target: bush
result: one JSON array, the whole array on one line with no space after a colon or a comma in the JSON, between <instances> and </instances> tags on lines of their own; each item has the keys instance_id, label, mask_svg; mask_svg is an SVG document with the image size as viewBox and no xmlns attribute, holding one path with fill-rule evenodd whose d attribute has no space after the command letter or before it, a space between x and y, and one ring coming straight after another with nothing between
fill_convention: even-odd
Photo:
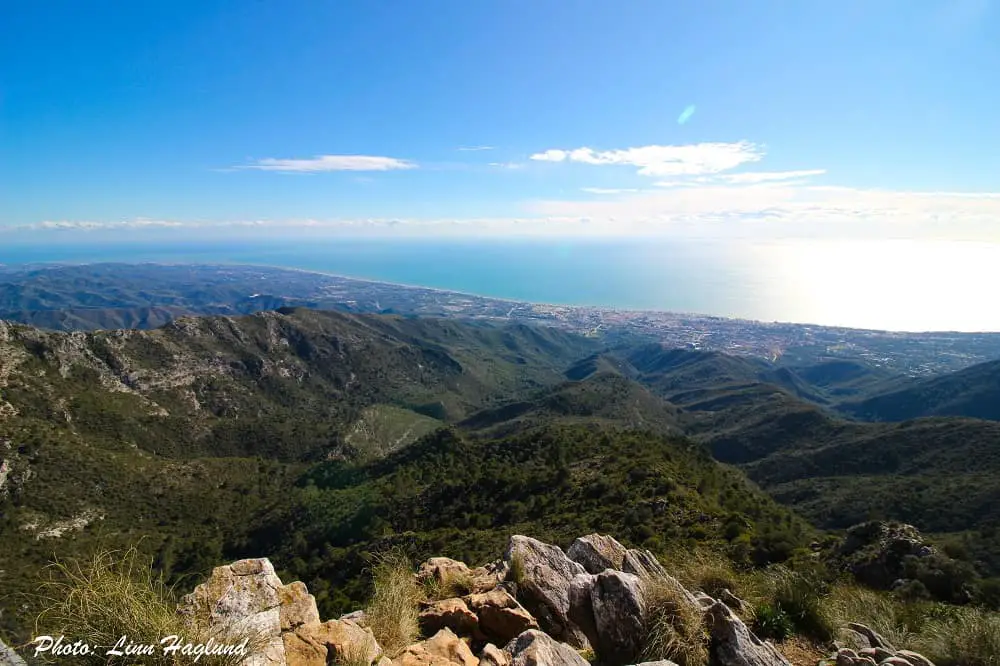
<instances>
[{"instance_id":1,"label":"bush","mask_svg":"<svg viewBox=\"0 0 1000 666\"><path fill-rule=\"evenodd\" d=\"M781 641L795 634L795 627L791 617L779 607L765 604L754 608L753 630L759 637Z\"/></svg>"},{"instance_id":2,"label":"bush","mask_svg":"<svg viewBox=\"0 0 1000 666\"><path fill-rule=\"evenodd\" d=\"M377 556L373 571L373 594L366 610L366 621L382 649L392 657L414 642L419 635L418 613L422 594L416 582L410 560L403 553L394 550Z\"/></svg>"},{"instance_id":3,"label":"bush","mask_svg":"<svg viewBox=\"0 0 1000 666\"><path fill-rule=\"evenodd\" d=\"M708 660L708 636L701 611L689 603L682 590L668 580L648 579L646 588L647 620L646 637L642 657L647 661L671 660L682 666L704 666Z\"/></svg>"},{"instance_id":4,"label":"bush","mask_svg":"<svg viewBox=\"0 0 1000 666\"><path fill-rule=\"evenodd\" d=\"M781 567L776 567L769 572L769 599L760 606L761 610L770 607L774 616L786 616L795 632L821 642L831 641L834 635L834 627L825 609L823 596L829 592L827 585L822 581L812 576L806 576Z\"/></svg>"},{"instance_id":5,"label":"bush","mask_svg":"<svg viewBox=\"0 0 1000 666\"><path fill-rule=\"evenodd\" d=\"M152 561L142 561L134 547L124 551L100 550L88 561L54 562L48 570L49 576L42 584L40 599L43 609L36 619L35 635L65 636L70 643L80 641L92 646L108 646L90 655L73 657L74 663L86 664L131 663L171 666L190 662L194 657L163 653L159 648L161 639L171 635L181 636L193 644L205 643L210 639L227 645L247 641L246 654L203 656L198 662L212 666L234 666L263 647L263 637L245 631L224 634L192 631L177 612L177 605L171 589L152 573ZM124 658L103 654L124 635L135 645L157 645L157 654ZM52 662L65 661L65 657L55 657Z\"/></svg>"}]
</instances>

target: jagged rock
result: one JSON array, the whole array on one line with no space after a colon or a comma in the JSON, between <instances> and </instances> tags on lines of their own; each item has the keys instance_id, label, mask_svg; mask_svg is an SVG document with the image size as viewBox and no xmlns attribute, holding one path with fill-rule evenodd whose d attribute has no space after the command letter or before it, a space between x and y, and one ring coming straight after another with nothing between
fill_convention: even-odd
<instances>
[{"instance_id":1,"label":"jagged rock","mask_svg":"<svg viewBox=\"0 0 1000 666\"><path fill-rule=\"evenodd\" d=\"M338 619L343 620L350 620L361 626L366 626L366 614L364 610L356 610L343 615Z\"/></svg>"},{"instance_id":2,"label":"jagged rock","mask_svg":"<svg viewBox=\"0 0 1000 666\"><path fill-rule=\"evenodd\" d=\"M458 594L481 593L494 589L503 579L506 574L506 570L501 561L472 569L463 562L444 557L434 557L421 564L416 575L419 583L424 584L432 582L443 589L456 588L450 591Z\"/></svg>"},{"instance_id":3,"label":"jagged rock","mask_svg":"<svg viewBox=\"0 0 1000 666\"><path fill-rule=\"evenodd\" d=\"M864 656L860 656L853 661L854 666L878 666L875 661L875 660L870 657Z\"/></svg>"},{"instance_id":4,"label":"jagged rock","mask_svg":"<svg viewBox=\"0 0 1000 666\"><path fill-rule=\"evenodd\" d=\"M660 661L645 662L637 664L633 666L679 666L675 662L668 660L658 660Z\"/></svg>"},{"instance_id":5,"label":"jagged rock","mask_svg":"<svg viewBox=\"0 0 1000 666\"><path fill-rule=\"evenodd\" d=\"M519 599L536 619L543 630L557 640L563 641L577 648L583 648L588 646L585 634L570 618L570 603L569 590L572 579L578 575L587 575L583 566L569 559L561 549L528 537L516 535L511 538L503 560L510 566L510 576L514 576Z\"/></svg>"},{"instance_id":6,"label":"jagged rock","mask_svg":"<svg viewBox=\"0 0 1000 666\"><path fill-rule=\"evenodd\" d=\"M324 666L328 663L346 662L355 663L362 661L368 664L375 664L382 656L382 652L370 629L363 628L349 620L330 620L322 624L318 623L300 626L291 632L286 632L283 636L287 666Z\"/></svg>"},{"instance_id":7,"label":"jagged rock","mask_svg":"<svg viewBox=\"0 0 1000 666\"><path fill-rule=\"evenodd\" d=\"M283 664L285 655L281 635L280 590L283 586L267 558L241 560L225 566L216 567L207 581L199 585L181 600L177 610L192 628L220 637L242 637L248 635L263 642L263 649L245 662L245 666L263 666L271 664Z\"/></svg>"},{"instance_id":8,"label":"jagged rock","mask_svg":"<svg viewBox=\"0 0 1000 666\"><path fill-rule=\"evenodd\" d=\"M480 666L511 666L511 656L506 652L489 642L482 650L480 656Z\"/></svg>"},{"instance_id":9,"label":"jagged rock","mask_svg":"<svg viewBox=\"0 0 1000 666\"><path fill-rule=\"evenodd\" d=\"M845 648L838 651L835 656L836 666L853 666L858 657L854 651Z\"/></svg>"},{"instance_id":10,"label":"jagged rock","mask_svg":"<svg viewBox=\"0 0 1000 666\"><path fill-rule=\"evenodd\" d=\"M596 629L594 635L588 637L601 662L607 664L626 664L634 662L640 655L645 626L645 604L641 580L637 576L617 571L608 570L598 575L591 589L591 603Z\"/></svg>"},{"instance_id":11,"label":"jagged rock","mask_svg":"<svg viewBox=\"0 0 1000 666\"><path fill-rule=\"evenodd\" d=\"M465 602L478 619L479 630L486 639L505 644L525 631L539 628L535 618L503 588L496 588L488 592L470 595L464 598Z\"/></svg>"},{"instance_id":12,"label":"jagged rock","mask_svg":"<svg viewBox=\"0 0 1000 666\"><path fill-rule=\"evenodd\" d=\"M391 662L396 666L450 666L454 664L461 666L478 666L479 661L472 652L467 644L448 629L442 629L431 638L417 644L408 647Z\"/></svg>"},{"instance_id":13,"label":"jagged rock","mask_svg":"<svg viewBox=\"0 0 1000 666\"><path fill-rule=\"evenodd\" d=\"M914 666L914 664L908 660L904 658L897 656L892 656L878 662L877 662L879 666Z\"/></svg>"},{"instance_id":14,"label":"jagged rock","mask_svg":"<svg viewBox=\"0 0 1000 666\"><path fill-rule=\"evenodd\" d=\"M448 628L460 635L474 636L479 637L480 631L480 620L463 599L453 598L432 603L421 611L419 615L420 626L425 635L432 635L443 629Z\"/></svg>"},{"instance_id":15,"label":"jagged rock","mask_svg":"<svg viewBox=\"0 0 1000 666\"><path fill-rule=\"evenodd\" d=\"M742 600L734 595L728 588L722 590L719 596L719 601L721 601L738 613L743 613L746 609L746 603Z\"/></svg>"},{"instance_id":16,"label":"jagged rock","mask_svg":"<svg viewBox=\"0 0 1000 666\"><path fill-rule=\"evenodd\" d=\"M849 648L857 651L871 647L870 643L867 637L855 631L845 627L841 629L838 635L838 640L834 641L837 648Z\"/></svg>"},{"instance_id":17,"label":"jagged rock","mask_svg":"<svg viewBox=\"0 0 1000 666\"><path fill-rule=\"evenodd\" d=\"M0 666L26 666L26 662L22 658L0 640Z\"/></svg>"},{"instance_id":18,"label":"jagged rock","mask_svg":"<svg viewBox=\"0 0 1000 666\"><path fill-rule=\"evenodd\" d=\"M530 630L513 639L503 650L511 657L511 666L589 666L588 662L584 659L570 646L559 642L542 631L536 630Z\"/></svg>"},{"instance_id":19,"label":"jagged rock","mask_svg":"<svg viewBox=\"0 0 1000 666\"><path fill-rule=\"evenodd\" d=\"M871 648L883 648L892 652L896 651L892 644L879 634L865 625L851 622L853 623L848 623L847 628L865 637L868 641Z\"/></svg>"},{"instance_id":20,"label":"jagged rock","mask_svg":"<svg viewBox=\"0 0 1000 666\"><path fill-rule=\"evenodd\" d=\"M876 663L880 663L886 659L894 656L894 653L883 648L878 647L876 648L866 648L859 651L858 655L862 657L871 657Z\"/></svg>"},{"instance_id":21,"label":"jagged rock","mask_svg":"<svg viewBox=\"0 0 1000 666\"><path fill-rule=\"evenodd\" d=\"M849 527L844 541L837 550L837 556L844 568L852 573L860 581L868 585L888 590L896 580L905 578L905 563L907 558L912 556L921 558L937 555L937 551L925 544L919 530L911 525L898 523L873 521Z\"/></svg>"},{"instance_id":22,"label":"jagged rock","mask_svg":"<svg viewBox=\"0 0 1000 666\"><path fill-rule=\"evenodd\" d=\"M591 534L575 540L567 550L566 555L572 560L582 565L587 572L596 575L607 569L621 570L627 552L626 548L612 537L598 534Z\"/></svg>"},{"instance_id":23,"label":"jagged rock","mask_svg":"<svg viewBox=\"0 0 1000 666\"><path fill-rule=\"evenodd\" d=\"M905 658L908 661L915 666L935 666L933 662L921 654L908 650L900 650L896 652L896 656Z\"/></svg>"},{"instance_id":24,"label":"jagged rock","mask_svg":"<svg viewBox=\"0 0 1000 666\"><path fill-rule=\"evenodd\" d=\"M779 653L774 646L756 637L743 622L729 607L719 601L706 610L706 619L712 639L712 663L718 666L791 666L790 662Z\"/></svg>"},{"instance_id":25,"label":"jagged rock","mask_svg":"<svg viewBox=\"0 0 1000 666\"><path fill-rule=\"evenodd\" d=\"M280 625L283 632L293 630L301 625L321 623L314 595L310 595L305 584L299 581L295 581L278 589L279 605L279 613Z\"/></svg>"},{"instance_id":26,"label":"jagged rock","mask_svg":"<svg viewBox=\"0 0 1000 666\"><path fill-rule=\"evenodd\" d=\"M626 573L630 573L641 578L651 578L664 577L668 576L667 572L652 553L647 550L640 550L632 549L627 551L622 564L621 570Z\"/></svg>"}]
</instances>

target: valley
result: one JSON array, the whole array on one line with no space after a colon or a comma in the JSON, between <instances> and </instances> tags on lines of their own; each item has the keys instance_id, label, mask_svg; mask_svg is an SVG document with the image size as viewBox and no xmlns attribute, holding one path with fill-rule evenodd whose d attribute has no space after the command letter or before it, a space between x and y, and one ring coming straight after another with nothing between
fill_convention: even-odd
<instances>
[{"instance_id":1,"label":"valley","mask_svg":"<svg viewBox=\"0 0 1000 666\"><path fill-rule=\"evenodd\" d=\"M0 584L6 592L0 627L19 637L32 610L26 596L47 561L137 543L178 586L223 561L269 553L283 574L308 581L325 615L348 610L366 594L365 563L369 553L400 546L418 558L441 554L478 562L517 532L561 543L581 534L612 529L625 542L662 554L686 548L711 548L742 568L795 562L848 526L870 519L903 520L939 537L940 545L964 563L952 572L969 590L986 592L1000 571L996 469L999 423L961 413L893 424L847 420L851 399L947 379L919 380L855 362L829 361L798 366L645 342L626 344L525 324L285 309L240 316L181 317L157 329L56 333L14 323L0 323L0 479ZM959 377L990 377L988 366L961 371Z\"/></svg>"}]
</instances>

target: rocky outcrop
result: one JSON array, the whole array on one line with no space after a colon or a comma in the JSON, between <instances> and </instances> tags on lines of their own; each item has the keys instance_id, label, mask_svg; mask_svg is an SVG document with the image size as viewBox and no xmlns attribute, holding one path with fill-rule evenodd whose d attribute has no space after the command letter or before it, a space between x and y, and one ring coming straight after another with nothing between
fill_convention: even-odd
<instances>
[{"instance_id":1,"label":"rocky outcrop","mask_svg":"<svg viewBox=\"0 0 1000 666\"><path fill-rule=\"evenodd\" d=\"M431 603L421 610L419 617L420 629L427 635L432 635L445 628L453 630L462 635L467 635L479 637L481 634L479 617L472 611L464 600L460 598L451 598Z\"/></svg>"},{"instance_id":2,"label":"rocky outcrop","mask_svg":"<svg viewBox=\"0 0 1000 666\"><path fill-rule=\"evenodd\" d=\"M16 653L10 648L4 644L4 642L0 639L0 666L26 666L26 662Z\"/></svg>"},{"instance_id":3,"label":"rocky outcrop","mask_svg":"<svg viewBox=\"0 0 1000 666\"><path fill-rule=\"evenodd\" d=\"M281 590L283 586L268 559L249 559L235 562L231 565L216 567L208 580L196 587L192 593L184 597L177 609L190 626L199 628L201 632L221 639L250 637L253 643L263 646L245 666L261 666L286 663L281 631Z\"/></svg>"},{"instance_id":4,"label":"rocky outcrop","mask_svg":"<svg viewBox=\"0 0 1000 666\"><path fill-rule=\"evenodd\" d=\"M382 650L369 629L363 628L349 620L331 620L324 623L313 623L299 626L292 632L287 632L282 635L288 666L324 666L329 663L376 664L382 656Z\"/></svg>"},{"instance_id":5,"label":"rocky outcrop","mask_svg":"<svg viewBox=\"0 0 1000 666\"><path fill-rule=\"evenodd\" d=\"M501 644L505 644L527 630L539 628L535 618L512 596L504 589L496 588L490 591L467 596L464 600L470 610L478 618L479 630L483 638Z\"/></svg>"},{"instance_id":6,"label":"rocky outcrop","mask_svg":"<svg viewBox=\"0 0 1000 666\"><path fill-rule=\"evenodd\" d=\"M604 663L617 664L629 664L638 660L642 651L646 625L646 608L642 581L635 575L618 571L608 570L597 576L590 594L591 606L594 619L594 634L588 637L596 653Z\"/></svg>"},{"instance_id":7,"label":"rocky outcrop","mask_svg":"<svg viewBox=\"0 0 1000 666\"><path fill-rule=\"evenodd\" d=\"M839 649L828 659L838 666L928 666L934 666L933 661L918 653L907 650L897 650L881 635L867 626L859 623L850 623L843 629L842 636L849 638L850 646L841 645L844 641L838 641Z\"/></svg>"},{"instance_id":8,"label":"rocky outcrop","mask_svg":"<svg viewBox=\"0 0 1000 666\"><path fill-rule=\"evenodd\" d=\"M513 536L503 557L509 568L508 578L517 586L517 593L522 602L537 620L541 629L554 638L578 648L588 647L587 638L581 628L571 619L570 584L574 577L588 574L583 566L569 559L560 548L525 536Z\"/></svg>"},{"instance_id":9,"label":"rocky outcrop","mask_svg":"<svg viewBox=\"0 0 1000 666\"><path fill-rule=\"evenodd\" d=\"M739 617L724 603L716 602L707 609L706 618L712 641L712 649L711 653L712 663L721 666L791 666L790 662L781 655L773 645L756 637Z\"/></svg>"},{"instance_id":10,"label":"rocky outcrop","mask_svg":"<svg viewBox=\"0 0 1000 666\"><path fill-rule=\"evenodd\" d=\"M588 662L581 657L574 649L555 640L544 632L537 630L530 630L517 637L508 644L504 650L510 657L511 666L589 666Z\"/></svg>"},{"instance_id":11,"label":"rocky outcrop","mask_svg":"<svg viewBox=\"0 0 1000 666\"><path fill-rule=\"evenodd\" d=\"M773 644L757 638L733 610L743 603L727 591L719 601L701 592L692 593L670 576L650 552L627 549L609 536L591 535L577 539L567 551L525 536L512 536L501 564L473 569L455 559L435 558L422 564L415 576L436 593L476 590L423 604L419 617L423 639L391 655L385 655L361 610L323 623L306 586L299 582L283 585L267 559L243 560L214 570L212 576L181 601L179 611L199 635L254 632L261 637L261 650L244 662L251 666L321 666L334 663L368 666L588 666L579 651L588 647L602 666L677 666L669 660L641 662L651 656L648 642L649 629L675 614L689 631L683 640L704 641L700 649L708 650L711 666L792 666ZM830 658L840 666L935 666L919 655L895 650L884 638L862 624L845 628L854 642Z\"/></svg>"},{"instance_id":12,"label":"rocky outcrop","mask_svg":"<svg viewBox=\"0 0 1000 666\"><path fill-rule=\"evenodd\" d=\"M478 666L479 660L472 652L467 643L463 641L449 629L443 629L429 639L406 648L392 663L395 666Z\"/></svg>"}]
</instances>

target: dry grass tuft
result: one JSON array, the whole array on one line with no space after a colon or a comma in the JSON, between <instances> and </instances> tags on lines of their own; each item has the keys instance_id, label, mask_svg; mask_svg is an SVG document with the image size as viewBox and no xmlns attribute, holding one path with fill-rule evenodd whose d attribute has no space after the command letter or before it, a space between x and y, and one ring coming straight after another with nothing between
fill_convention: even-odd
<instances>
[{"instance_id":1,"label":"dry grass tuft","mask_svg":"<svg viewBox=\"0 0 1000 666\"><path fill-rule=\"evenodd\" d=\"M419 604L424 596L414 577L412 564L407 556L399 551L393 550L378 556L373 569L374 592L366 610L366 622L381 647L390 657L394 657L419 637Z\"/></svg>"},{"instance_id":2,"label":"dry grass tuft","mask_svg":"<svg viewBox=\"0 0 1000 666\"><path fill-rule=\"evenodd\" d=\"M708 636L703 612L691 604L678 587L667 580L647 579L645 587L647 614L646 635L642 658L647 661L671 660L682 666L705 666L708 661Z\"/></svg>"},{"instance_id":3,"label":"dry grass tuft","mask_svg":"<svg viewBox=\"0 0 1000 666\"><path fill-rule=\"evenodd\" d=\"M172 666L190 661L194 657L177 654L164 654L159 642L167 636L182 636L185 643L204 644L211 638L214 642L231 645L246 641L246 654L204 655L198 663L213 666L234 666L263 646L263 640L257 635L209 635L206 631L195 636L177 612L176 600L171 589L153 574L152 561L141 558L137 549L133 547L124 551L102 550L95 553L89 561L72 560L65 562L55 561L48 569L48 577L42 584L39 599L43 608L35 623L35 636L65 636L68 643L79 641L95 647L92 655L73 655L73 663L86 664L126 663ZM133 644L153 644L158 648L150 655L117 656L105 654L124 636ZM65 661L67 657L52 657L53 662Z\"/></svg>"}]
</instances>

